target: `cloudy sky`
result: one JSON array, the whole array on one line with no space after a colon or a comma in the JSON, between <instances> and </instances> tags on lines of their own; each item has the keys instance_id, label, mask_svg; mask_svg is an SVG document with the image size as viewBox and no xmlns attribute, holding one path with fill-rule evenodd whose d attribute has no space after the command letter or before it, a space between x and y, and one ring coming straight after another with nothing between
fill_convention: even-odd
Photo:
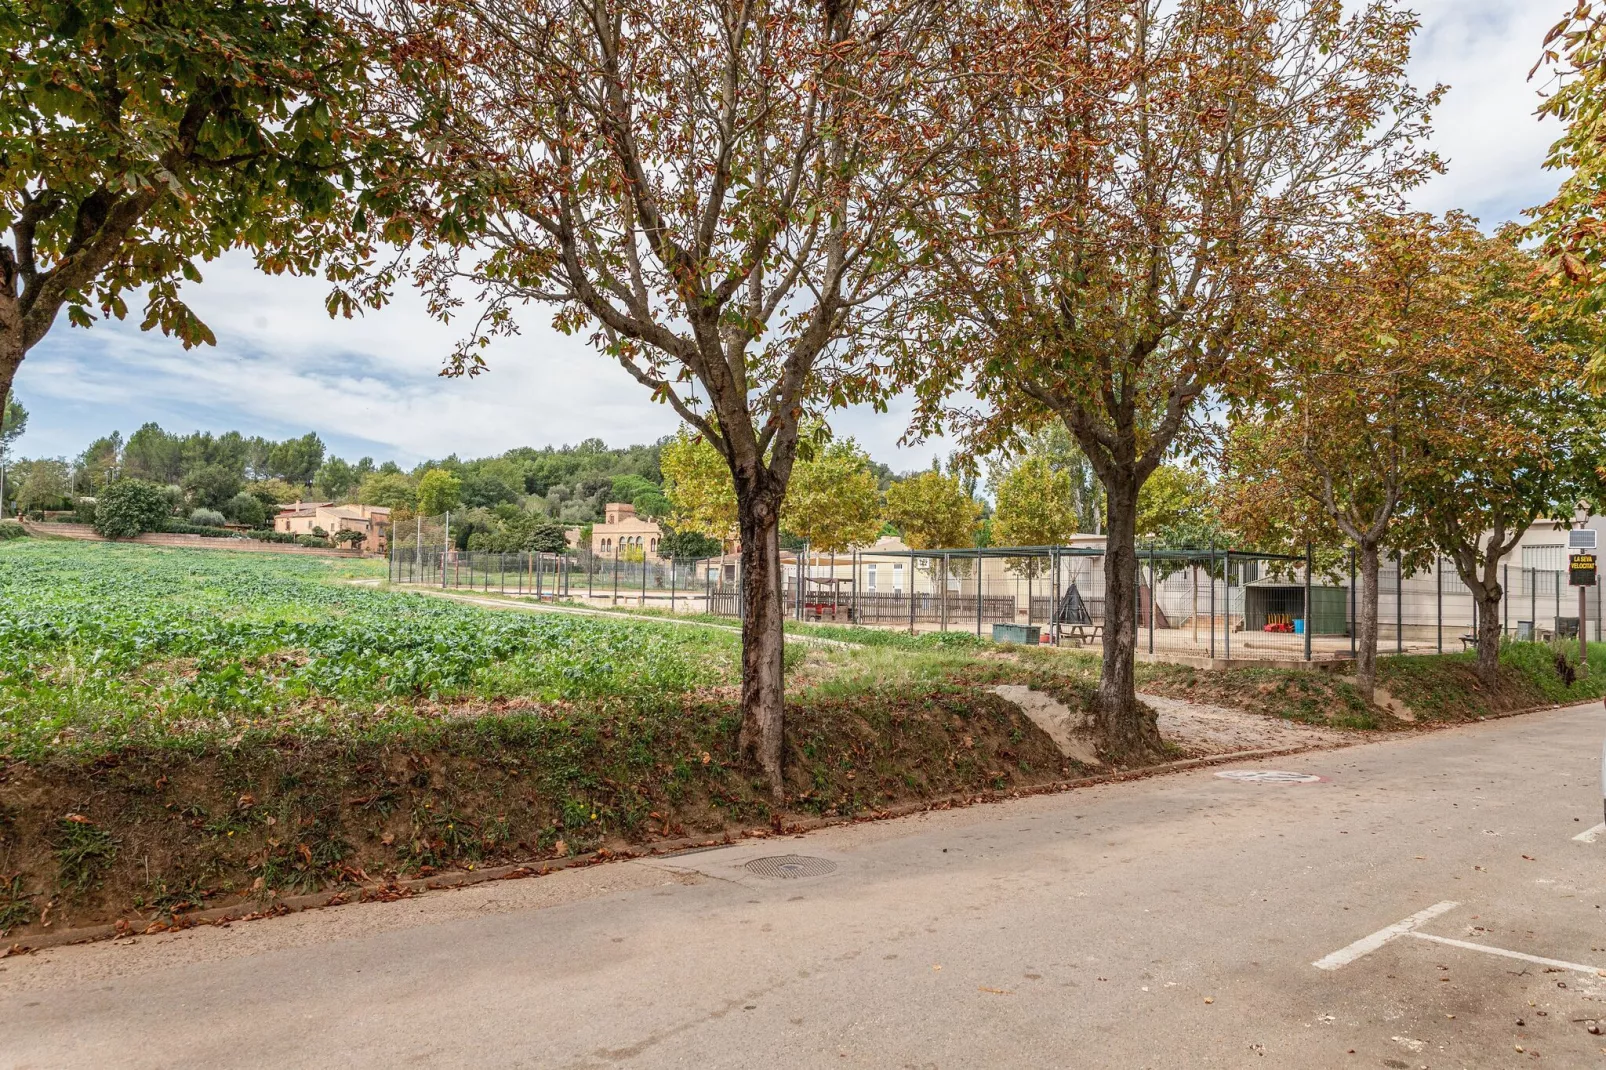
<instances>
[{"instance_id":1,"label":"cloudy sky","mask_svg":"<svg viewBox=\"0 0 1606 1070\"><path fill-rule=\"evenodd\" d=\"M491 372L476 379L446 380L435 375L457 332L432 320L410 293L385 310L354 321L331 321L321 308L325 286L315 280L259 276L245 260L208 264L203 285L187 287L187 299L218 336L217 347L187 351L160 333L141 333L133 321L70 330L63 320L27 358L15 386L32 419L17 452L30 456L75 455L93 438L117 428L125 435L151 419L171 430L238 430L279 438L315 431L341 456L393 458L406 465L455 452L469 458L518 446L572 443L593 436L618 445L651 441L674 430L676 420L625 374L579 341L553 333L539 311L525 317L526 333L491 349ZM1451 87L1435 121L1437 146L1450 170L1417 193L1416 203L1425 210L1467 209L1492 227L1547 199L1557 180L1540 166L1557 126L1536 121L1537 87L1526 80L1545 33L1573 0L1415 0L1423 22L1413 63L1416 82ZM876 458L901 469L923 466L939 443L899 449L908 407L895 404L889 414L850 410L832 421L840 432L854 435Z\"/></svg>"}]
</instances>

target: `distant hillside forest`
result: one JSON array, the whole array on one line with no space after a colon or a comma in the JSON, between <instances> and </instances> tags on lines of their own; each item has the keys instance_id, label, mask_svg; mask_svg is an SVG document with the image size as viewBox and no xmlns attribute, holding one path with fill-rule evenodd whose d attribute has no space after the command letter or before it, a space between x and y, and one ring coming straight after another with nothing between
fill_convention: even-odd
<instances>
[{"instance_id":1,"label":"distant hillside forest","mask_svg":"<svg viewBox=\"0 0 1606 1070\"><path fill-rule=\"evenodd\" d=\"M599 520L606 502L660 493L659 444L612 448L596 438L572 446L514 449L498 456L464 460L454 455L405 469L394 462L365 457L353 460L331 454L316 432L280 441L235 432L174 434L150 422L124 439L117 431L93 441L76 459L21 459L10 462L5 491L7 504L22 510L70 508L73 497L92 496L110 480L131 478L182 489L188 502L197 507L220 508L243 491L271 505L299 500L357 501L411 512L418 507L418 482L429 470L442 470L459 479L458 497L462 508L491 508L509 503L569 525ZM26 415L12 412L12 425L26 426Z\"/></svg>"},{"instance_id":2,"label":"distant hillside forest","mask_svg":"<svg viewBox=\"0 0 1606 1070\"><path fill-rule=\"evenodd\" d=\"M462 548L500 551L561 549L564 529L600 522L608 502L629 502L643 515L666 522L670 506L664 495L660 456L665 441L613 449L598 438L559 447L520 447L492 457L463 460L454 454L405 469L393 461L334 456L316 433L277 441L236 432L175 434L149 422L124 439L118 431L94 440L75 458L6 459L5 452L26 427L27 413L13 400L0 448L0 462L6 465L3 495L7 514L83 509L112 481L141 480L164 488L175 515L216 514L224 521L255 528L267 522L278 505L303 500L388 506L398 522L451 509L454 541ZM671 534L663 549L668 556L699 556L720 551L718 544L695 533ZM878 476L890 480L891 470L875 464Z\"/></svg>"}]
</instances>

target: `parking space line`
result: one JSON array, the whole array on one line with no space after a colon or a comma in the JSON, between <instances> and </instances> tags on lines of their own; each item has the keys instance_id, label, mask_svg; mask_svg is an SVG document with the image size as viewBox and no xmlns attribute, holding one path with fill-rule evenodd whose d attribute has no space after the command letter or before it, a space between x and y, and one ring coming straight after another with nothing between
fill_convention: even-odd
<instances>
[{"instance_id":1,"label":"parking space line","mask_svg":"<svg viewBox=\"0 0 1606 1070\"><path fill-rule=\"evenodd\" d=\"M1445 901L1436 904L1416 913L1401 921L1384 928L1324 957L1313 964L1317 969L1336 970L1383 946L1396 937L1410 933L1418 926L1459 906L1459 902Z\"/></svg>"},{"instance_id":2,"label":"parking space line","mask_svg":"<svg viewBox=\"0 0 1606 1070\"><path fill-rule=\"evenodd\" d=\"M1585 843L1594 843L1601 834L1606 832L1606 822L1595 826L1573 837L1574 840Z\"/></svg>"},{"instance_id":3,"label":"parking space line","mask_svg":"<svg viewBox=\"0 0 1606 1070\"><path fill-rule=\"evenodd\" d=\"M1409 932L1405 934L1415 938L1456 947L1524 961L1551 967L1594 975L1606 975L1606 970L1593 966L1546 958L1515 951L1419 932Z\"/></svg>"}]
</instances>

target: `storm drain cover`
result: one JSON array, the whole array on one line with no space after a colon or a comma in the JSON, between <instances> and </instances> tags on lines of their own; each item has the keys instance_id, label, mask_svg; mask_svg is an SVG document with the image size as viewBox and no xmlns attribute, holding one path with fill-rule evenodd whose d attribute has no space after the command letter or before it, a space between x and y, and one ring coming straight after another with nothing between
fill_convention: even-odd
<instances>
[{"instance_id":1,"label":"storm drain cover","mask_svg":"<svg viewBox=\"0 0 1606 1070\"><path fill-rule=\"evenodd\" d=\"M768 879L796 879L828 875L837 869L836 863L822 858L789 854L756 858L746 863L743 869L755 876Z\"/></svg>"},{"instance_id":2,"label":"storm drain cover","mask_svg":"<svg viewBox=\"0 0 1606 1070\"><path fill-rule=\"evenodd\" d=\"M1301 784L1322 782L1325 778L1313 774L1267 770L1229 770L1215 773L1216 777L1240 782L1278 784Z\"/></svg>"}]
</instances>

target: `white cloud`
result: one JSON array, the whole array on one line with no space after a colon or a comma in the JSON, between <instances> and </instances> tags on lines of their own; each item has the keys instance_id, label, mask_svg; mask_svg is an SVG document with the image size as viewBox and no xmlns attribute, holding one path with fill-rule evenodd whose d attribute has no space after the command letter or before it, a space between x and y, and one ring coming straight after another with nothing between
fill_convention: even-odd
<instances>
[{"instance_id":1,"label":"white cloud","mask_svg":"<svg viewBox=\"0 0 1606 1070\"><path fill-rule=\"evenodd\" d=\"M315 430L342 456L394 457L406 464L452 452L473 457L520 446L571 443L593 436L618 445L647 442L673 431L677 422L666 406L652 404L641 386L578 339L551 331L545 311L530 310L522 337L497 343L488 353L491 371L475 379L444 380L436 375L459 331L430 319L417 295L405 291L390 308L352 321L331 321L322 308L325 286L316 280L261 276L240 256L207 266L204 285L187 287L186 296L218 336L218 347L186 351L170 338L138 331L136 322L101 324L86 332L60 324L23 365L16 388L34 415L19 450L32 455L75 454L96 435L154 420L171 429L239 430L278 437ZM1449 83L1451 90L1436 116L1436 144L1451 170L1419 190L1414 202L1423 209L1466 208L1492 226L1546 199L1557 177L1539 169L1557 124L1535 121L1538 86L1526 81L1546 29L1562 13L1563 0L1416 0L1424 21L1412 68L1419 84ZM946 443L899 449L910 405L898 398L886 415L861 407L833 418L839 433L854 435L876 458L899 468L922 468Z\"/></svg>"}]
</instances>

